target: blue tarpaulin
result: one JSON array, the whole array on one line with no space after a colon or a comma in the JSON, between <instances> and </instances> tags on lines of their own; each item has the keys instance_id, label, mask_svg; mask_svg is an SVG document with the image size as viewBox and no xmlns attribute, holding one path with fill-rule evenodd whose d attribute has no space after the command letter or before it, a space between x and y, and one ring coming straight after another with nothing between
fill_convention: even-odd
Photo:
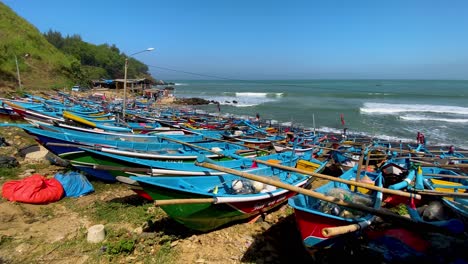
<instances>
[{"instance_id":1,"label":"blue tarpaulin","mask_svg":"<svg viewBox=\"0 0 468 264\"><path fill-rule=\"evenodd\" d=\"M56 179L62 184L65 193L65 197L78 197L86 195L90 193L94 192L94 188L87 178L81 174L74 171L70 171L64 174L62 173L58 173L53 177Z\"/></svg>"}]
</instances>

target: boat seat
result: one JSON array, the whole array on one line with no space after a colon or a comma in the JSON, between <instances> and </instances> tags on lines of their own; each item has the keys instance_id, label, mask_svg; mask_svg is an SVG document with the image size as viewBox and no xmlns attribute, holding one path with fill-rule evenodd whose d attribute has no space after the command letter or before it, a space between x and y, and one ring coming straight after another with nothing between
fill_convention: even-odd
<instances>
[{"instance_id":1,"label":"boat seat","mask_svg":"<svg viewBox=\"0 0 468 264\"><path fill-rule=\"evenodd\" d=\"M468 189L468 186L464 185L463 184L449 181L436 179L431 179L434 189L438 190L439 191L453 192L457 192L460 190L464 190Z\"/></svg>"}]
</instances>

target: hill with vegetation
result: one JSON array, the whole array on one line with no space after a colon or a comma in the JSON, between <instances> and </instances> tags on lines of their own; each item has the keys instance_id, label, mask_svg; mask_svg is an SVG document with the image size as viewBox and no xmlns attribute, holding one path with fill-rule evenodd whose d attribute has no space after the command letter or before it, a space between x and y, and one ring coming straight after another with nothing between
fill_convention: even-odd
<instances>
[{"instance_id":1,"label":"hill with vegetation","mask_svg":"<svg viewBox=\"0 0 468 264\"><path fill-rule=\"evenodd\" d=\"M24 89L62 88L71 85L76 77L74 74L79 73L80 63L71 56L65 55L48 42L40 32L32 25L20 17L4 4L0 2L0 87L6 88L1 90L19 90L17 71L17 64L20 74L21 83Z\"/></svg>"},{"instance_id":2,"label":"hill with vegetation","mask_svg":"<svg viewBox=\"0 0 468 264\"><path fill-rule=\"evenodd\" d=\"M100 45L94 45L83 41L79 35L66 36L62 36L60 32L50 30L44 34L46 39L59 50L79 61L81 66L81 74L85 77L80 80L81 84L86 84L87 81L103 78L104 79L114 79L123 78L124 74L124 67L126 55L119 50L115 45L104 44ZM146 65L135 59L130 57L127 72L128 78L152 78L148 72L148 68Z\"/></svg>"},{"instance_id":3,"label":"hill with vegetation","mask_svg":"<svg viewBox=\"0 0 468 264\"><path fill-rule=\"evenodd\" d=\"M91 86L91 80L100 79L112 79L123 78L124 72L125 55L114 45L103 44L95 45L83 41L79 35L63 36L58 32L51 30L43 34L35 27L15 13L11 8L0 2L0 91L4 94L8 92L20 92L70 88L74 85ZM148 67L135 59L129 58L128 78L152 78L148 72ZM18 71L22 86L19 85Z\"/></svg>"}]
</instances>

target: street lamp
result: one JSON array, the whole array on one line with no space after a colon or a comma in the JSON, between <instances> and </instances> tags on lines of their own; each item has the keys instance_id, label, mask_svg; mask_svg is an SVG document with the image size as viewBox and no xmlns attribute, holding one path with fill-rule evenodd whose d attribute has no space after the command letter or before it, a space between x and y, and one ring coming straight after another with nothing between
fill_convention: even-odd
<instances>
[{"instance_id":1,"label":"street lamp","mask_svg":"<svg viewBox=\"0 0 468 264\"><path fill-rule=\"evenodd\" d=\"M21 81L19 68L18 63L17 57L18 56L14 55L15 59L17 74L19 87L20 91L22 90L22 86Z\"/></svg>"},{"instance_id":2,"label":"street lamp","mask_svg":"<svg viewBox=\"0 0 468 264\"><path fill-rule=\"evenodd\" d=\"M125 60L124 73L124 91L123 104L122 113L122 117L125 121L126 102L127 90L126 92L127 86L127 77L128 61L128 57L135 55L140 53L147 52L154 50L154 48L147 48L147 49L131 54L127 56L126 56Z\"/></svg>"},{"instance_id":3,"label":"street lamp","mask_svg":"<svg viewBox=\"0 0 468 264\"><path fill-rule=\"evenodd\" d=\"M18 62L17 56L15 55L14 54L16 67L18 82L20 91L22 91L22 85L21 80L19 67ZM29 55L31 54L27 53L25 54L24 54L23 58L25 58L29 57Z\"/></svg>"}]
</instances>

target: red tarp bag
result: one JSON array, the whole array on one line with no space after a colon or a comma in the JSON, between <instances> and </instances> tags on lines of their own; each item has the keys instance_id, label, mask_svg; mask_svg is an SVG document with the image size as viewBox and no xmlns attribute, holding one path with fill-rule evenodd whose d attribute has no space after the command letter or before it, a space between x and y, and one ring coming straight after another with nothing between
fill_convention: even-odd
<instances>
[{"instance_id":1,"label":"red tarp bag","mask_svg":"<svg viewBox=\"0 0 468 264\"><path fill-rule=\"evenodd\" d=\"M43 176L39 174L33 174L33 175L22 180L15 180L4 183L2 190L2 196L10 201L12 201L35 204L44 204L57 201L61 199L64 193L63 187L59 181L53 178L48 179Z\"/></svg>"}]
</instances>

